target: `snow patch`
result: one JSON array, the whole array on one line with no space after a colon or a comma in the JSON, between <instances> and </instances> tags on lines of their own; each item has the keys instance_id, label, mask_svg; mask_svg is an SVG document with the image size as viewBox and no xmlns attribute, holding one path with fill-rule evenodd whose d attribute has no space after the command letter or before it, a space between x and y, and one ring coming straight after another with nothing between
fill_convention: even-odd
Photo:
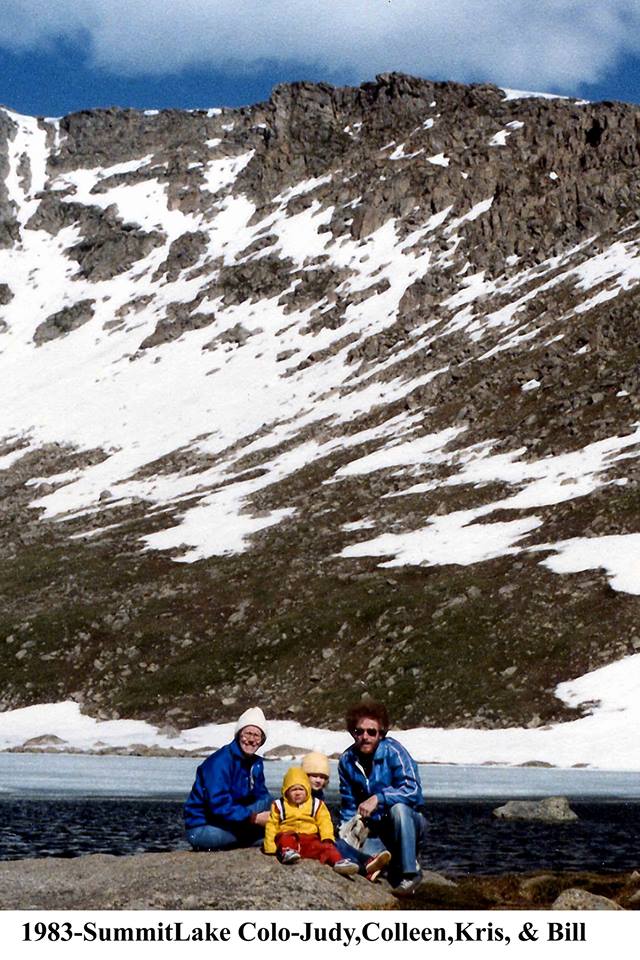
<instances>
[{"instance_id":1,"label":"snow patch","mask_svg":"<svg viewBox=\"0 0 640 960\"><path fill-rule=\"evenodd\" d=\"M252 150L244 154L211 160L206 166L204 173L204 181L206 189L213 193L233 183L239 174L249 163L256 152Z\"/></svg>"},{"instance_id":2,"label":"snow patch","mask_svg":"<svg viewBox=\"0 0 640 960\"><path fill-rule=\"evenodd\" d=\"M501 88L503 93L505 94L503 101L507 101L519 99L534 98L539 98L552 100L555 99L570 99L569 97L562 95L543 92L538 92L507 88Z\"/></svg>"},{"instance_id":3,"label":"snow patch","mask_svg":"<svg viewBox=\"0 0 640 960\"><path fill-rule=\"evenodd\" d=\"M587 538L576 538L551 544L537 545L536 550L555 550L557 555L544 559L541 564L556 573L574 573L592 570L603 569L607 574L610 586L614 590L640 596L640 533Z\"/></svg>"},{"instance_id":4,"label":"snow patch","mask_svg":"<svg viewBox=\"0 0 640 960\"><path fill-rule=\"evenodd\" d=\"M507 522L485 523L475 523L476 511L460 511L444 517L434 517L428 526L402 534L384 534L372 540L345 547L338 556L349 558L368 556L388 556L394 558L378 565L383 568L388 568L409 565L430 566L452 564L465 566L517 552L520 540L543 522L535 517Z\"/></svg>"}]
</instances>

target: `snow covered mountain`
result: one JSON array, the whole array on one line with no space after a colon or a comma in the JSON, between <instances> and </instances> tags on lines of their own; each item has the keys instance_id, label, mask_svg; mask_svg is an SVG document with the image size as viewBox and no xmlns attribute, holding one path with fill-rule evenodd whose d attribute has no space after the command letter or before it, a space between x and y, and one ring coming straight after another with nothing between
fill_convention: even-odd
<instances>
[{"instance_id":1,"label":"snow covered mountain","mask_svg":"<svg viewBox=\"0 0 640 960\"><path fill-rule=\"evenodd\" d=\"M95 110L52 121L0 112L0 709L75 698L96 716L167 719L178 726L232 718L248 698L281 717L331 726L356 693L383 697L400 726L532 727L578 715L556 696L556 686L628 657L628 676L635 676L640 647L639 409L640 255L639 108L523 95L489 86L461 86L390 74L355 89L306 84L279 86L269 102L238 110L178 111Z\"/></svg>"}]
</instances>

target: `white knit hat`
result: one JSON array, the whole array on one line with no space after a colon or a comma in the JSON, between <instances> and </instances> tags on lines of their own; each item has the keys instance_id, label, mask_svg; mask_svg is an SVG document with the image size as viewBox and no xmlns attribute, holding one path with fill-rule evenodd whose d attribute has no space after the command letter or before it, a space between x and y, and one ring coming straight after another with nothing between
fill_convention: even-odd
<instances>
[{"instance_id":1,"label":"white knit hat","mask_svg":"<svg viewBox=\"0 0 640 960\"><path fill-rule=\"evenodd\" d=\"M251 707L245 711L237 720L234 733L236 737L245 726L254 726L261 730L263 735L262 743L263 745L268 736L268 725L264 714L261 708L257 707Z\"/></svg>"}]
</instances>

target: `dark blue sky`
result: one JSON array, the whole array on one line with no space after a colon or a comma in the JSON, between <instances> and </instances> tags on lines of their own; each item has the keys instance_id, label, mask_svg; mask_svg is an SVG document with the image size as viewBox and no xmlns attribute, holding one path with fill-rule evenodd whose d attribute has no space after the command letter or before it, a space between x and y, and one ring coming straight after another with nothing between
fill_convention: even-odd
<instances>
[{"instance_id":1,"label":"dark blue sky","mask_svg":"<svg viewBox=\"0 0 640 960\"><path fill-rule=\"evenodd\" d=\"M91 67L78 50L68 44L61 44L52 52L11 53L0 48L0 103L20 113L31 115L58 116L77 110L95 107L117 106L141 109L181 108L185 109L245 105L268 99L273 86L279 83L297 80L323 81L336 84L350 84L358 82L355 76L344 71L338 73L293 63L267 62L239 77L206 69L191 69L163 75L124 76Z\"/></svg>"},{"instance_id":2,"label":"dark blue sky","mask_svg":"<svg viewBox=\"0 0 640 960\"><path fill-rule=\"evenodd\" d=\"M293 62L263 61L259 67L238 75L203 68L158 75L125 76L92 66L79 47L67 42L60 42L49 48L19 53L0 48L0 102L18 112L33 115L58 116L77 110L94 107L117 106L140 108L190 108L243 105L267 99L273 86L277 83L302 79L340 84L358 84L362 78L349 70L330 70ZM573 93L591 100L614 99L640 103L640 60L627 55L596 84L582 84ZM479 73L467 73L463 76L430 76L436 80L490 81L496 78ZM571 93L559 85L545 84L548 92Z\"/></svg>"}]
</instances>

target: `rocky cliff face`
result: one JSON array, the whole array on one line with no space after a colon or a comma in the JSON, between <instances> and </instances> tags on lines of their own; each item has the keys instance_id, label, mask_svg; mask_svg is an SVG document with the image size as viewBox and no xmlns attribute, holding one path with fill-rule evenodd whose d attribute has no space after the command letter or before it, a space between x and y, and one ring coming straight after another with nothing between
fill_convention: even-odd
<instances>
[{"instance_id":1,"label":"rocky cliff face","mask_svg":"<svg viewBox=\"0 0 640 960\"><path fill-rule=\"evenodd\" d=\"M137 715L183 724L233 717L249 696L276 714L325 725L338 721L345 702L364 692L386 699L398 725L534 725L573 714L553 695L556 685L639 650L637 558L640 273L639 110L629 105L512 96L494 87L433 83L393 73L357 89L301 84L278 87L269 102L240 110L182 112L88 111L50 122L0 111L0 585L0 672L3 708L74 697L104 716Z\"/></svg>"}]
</instances>

